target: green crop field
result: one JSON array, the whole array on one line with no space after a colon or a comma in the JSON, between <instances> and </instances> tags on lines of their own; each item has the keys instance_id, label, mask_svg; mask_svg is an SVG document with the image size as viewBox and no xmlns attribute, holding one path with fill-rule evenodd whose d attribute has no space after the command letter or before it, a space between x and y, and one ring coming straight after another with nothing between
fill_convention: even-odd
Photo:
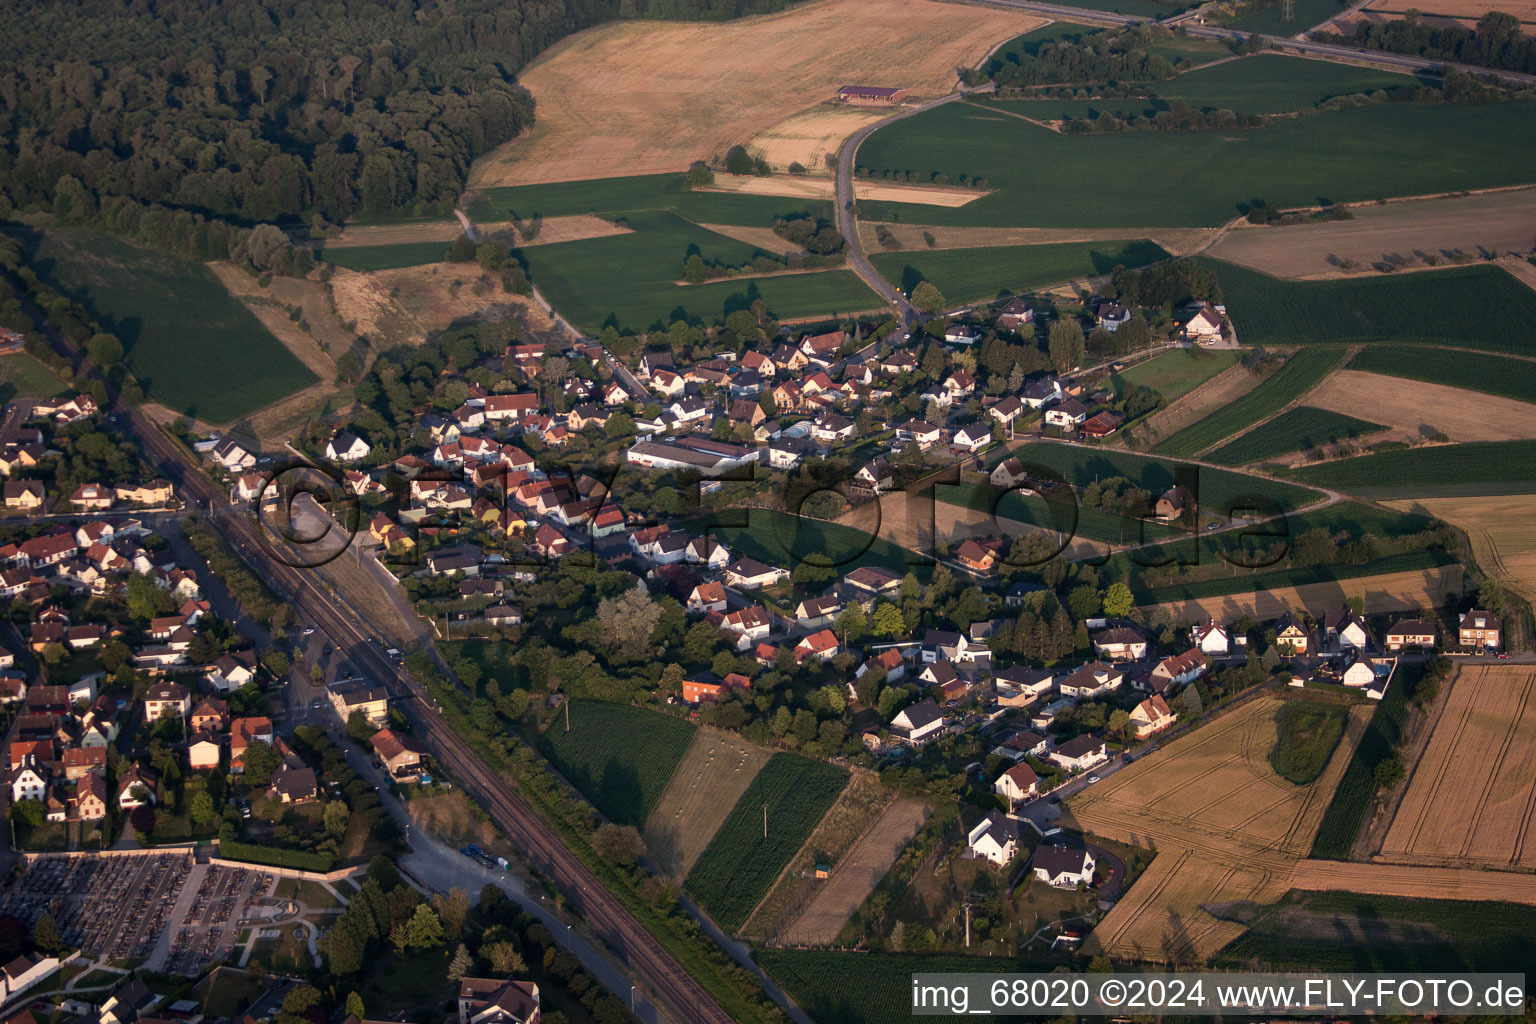
<instances>
[{"instance_id":1,"label":"green crop field","mask_svg":"<svg viewBox=\"0 0 1536 1024\"><path fill-rule=\"evenodd\" d=\"M695 285L680 285L685 258L696 249L706 262L738 267L760 254L762 250L704 229L667 210L629 214L631 233L530 247L522 251L532 278L546 299L577 326L595 333L611 322L622 328L643 329L681 319L700 319L711 324L761 298L778 318L815 317L880 307L881 301L848 269L758 278L723 280Z\"/></svg>"},{"instance_id":2,"label":"green crop field","mask_svg":"<svg viewBox=\"0 0 1536 1024\"><path fill-rule=\"evenodd\" d=\"M1296 0L1293 6L1291 19L1286 21L1284 4L1278 0L1265 0L1261 4L1249 1L1234 18L1220 23L1242 30L1280 36L1293 36L1298 32L1318 25L1342 13L1348 6L1348 0Z\"/></svg>"},{"instance_id":3,"label":"green crop field","mask_svg":"<svg viewBox=\"0 0 1536 1024\"><path fill-rule=\"evenodd\" d=\"M1174 0L1168 4L1156 0L1063 0L1061 6L1116 13L1153 20L1161 19L1180 12L1194 5L1183 0Z\"/></svg>"},{"instance_id":4,"label":"green crop field","mask_svg":"<svg viewBox=\"0 0 1536 1024\"><path fill-rule=\"evenodd\" d=\"M1014 972L1024 969L1044 970L1040 963L1020 959L988 958L949 954L891 954L766 948L755 951L755 958L819 1024L886 1024L911 1017L911 975L918 973L943 973ZM967 1018L930 1015L925 1021L958 1021Z\"/></svg>"},{"instance_id":5,"label":"green crop field","mask_svg":"<svg viewBox=\"0 0 1536 1024\"><path fill-rule=\"evenodd\" d=\"M1409 698L1423 672L1423 663L1404 662L1399 665L1396 674L1362 734L1322 820L1311 852L1311 856L1328 859L1346 859L1369 810L1376 788L1374 773L1378 764L1392 754L1401 738L1409 717Z\"/></svg>"},{"instance_id":6,"label":"green crop field","mask_svg":"<svg viewBox=\"0 0 1536 1024\"><path fill-rule=\"evenodd\" d=\"M1290 892L1273 909L1261 910L1249 930L1215 957L1215 966L1249 970L1255 961L1261 969L1357 972L1527 971L1536 953L1536 907L1488 901L1464 901L1378 896L1345 892Z\"/></svg>"},{"instance_id":7,"label":"green crop field","mask_svg":"<svg viewBox=\"0 0 1536 1024\"><path fill-rule=\"evenodd\" d=\"M1368 497L1405 496L1450 490L1467 486L1467 493L1528 493L1536 490L1536 441L1479 442L1388 451L1309 466L1292 471L1291 477L1305 482Z\"/></svg>"},{"instance_id":8,"label":"green crop field","mask_svg":"<svg viewBox=\"0 0 1536 1024\"><path fill-rule=\"evenodd\" d=\"M1017 491L1006 492L999 501L994 490L984 485L937 486L935 493L937 502L961 507L994 512L998 519L1044 527L1077 537L1119 545L1161 540L1179 535L1181 531L1162 523L1132 519L1094 509L1076 508L1075 522L1070 509L1062 508L1037 495L1026 496Z\"/></svg>"},{"instance_id":9,"label":"green crop field","mask_svg":"<svg viewBox=\"0 0 1536 1024\"><path fill-rule=\"evenodd\" d=\"M50 230L44 233L31 266L45 282L82 304L124 343L127 364L150 399L175 411L217 424L233 422L316 382L318 378L264 328L257 317L231 295L207 267L145 250L108 236L82 232Z\"/></svg>"},{"instance_id":10,"label":"green crop field","mask_svg":"<svg viewBox=\"0 0 1536 1024\"><path fill-rule=\"evenodd\" d=\"M543 736L540 746L553 765L611 821L642 827L661 796L695 733L695 726L683 720L649 710L597 700L573 700L570 709L570 733L565 732L565 718L560 716Z\"/></svg>"},{"instance_id":11,"label":"green crop field","mask_svg":"<svg viewBox=\"0 0 1536 1024\"><path fill-rule=\"evenodd\" d=\"M1290 358L1281 368L1252 391L1200 421L1162 440L1152 450L1163 454L1186 457L1193 456L1273 415L1309 391L1338 366L1346 352L1341 348L1319 347L1304 349Z\"/></svg>"},{"instance_id":12,"label":"green crop field","mask_svg":"<svg viewBox=\"0 0 1536 1024\"><path fill-rule=\"evenodd\" d=\"M474 220L491 222L508 220L514 215L521 219L593 213L610 218L644 210L667 210L694 222L769 227L777 217L811 215L831 219L833 211L832 201L688 190L686 176L679 173L481 189L469 193L468 213Z\"/></svg>"},{"instance_id":13,"label":"green crop field","mask_svg":"<svg viewBox=\"0 0 1536 1024\"><path fill-rule=\"evenodd\" d=\"M326 246L317 251L317 258L342 268L363 272L419 266L443 261L451 246L450 242L423 242L361 246Z\"/></svg>"},{"instance_id":14,"label":"green crop field","mask_svg":"<svg viewBox=\"0 0 1536 1024\"><path fill-rule=\"evenodd\" d=\"M1158 495L1176 483L1174 471L1185 465L1190 472L1199 472L1197 497L1202 507L1215 511L1228 509L1243 498L1262 498L1287 511L1320 501L1321 494L1285 482L1234 472L1191 466L1173 460L1135 454L1113 449L1099 449L1082 446L1039 442L1022 445L1014 454L1020 461L1053 469L1075 486L1083 488L1094 481L1119 476Z\"/></svg>"},{"instance_id":15,"label":"green crop field","mask_svg":"<svg viewBox=\"0 0 1536 1024\"><path fill-rule=\"evenodd\" d=\"M1268 590L1435 568L1456 563L1457 559L1446 552L1431 550L1392 555L1360 564L1341 564L1289 569L1249 568L1229 564L1231 575L1190 583L1166 583L1168 570L1133 566L1129 570L1129 583L1140 605L1149 605L1241 594L1252 594ZM1109 563L1112 575L1132 565L1116 554ZM1150 550L1142 553L1144 558L1150 558L1156 553ZM1232 551L1240 547L1234 543Z\"/></svg>"},{"instance_id":16,"label":"green crop field","mask_svg":"<svg viewBox=\"0 0 1536 1024\"><path fill-rule=\"evenodd\" d=\"M1472 352L1415 345L1373 345L1363 349L1349 364L1348 368L1467 389L1521 401L1536 403L1536 361L1525 360Z\"/></svg>"},{"instance_id":17,"label":"green crop field","mask_svg":"<svg viewBox=\"0 0 1536 1024\"><path fill-rule=\"evenodd\" d=\"M724 510L709 519L692 519L683 525L693 533L708 532L738 556L750 556L766 563L792 569L802 561L813 560L820 564L827 564L843 574L864 566L878 566L900 574L915 572L923 579L927 575L926 559L897 545L854 528L787 512L753 507Z\"/></svg>"},{"instance_id":18,"label":"green crop field","mask_svg":"<svg viewBox=\"0 0 1536 1024\"><path fill-rule=\"evenodd\" d=\"M1095 228L1220 225L1244 211L1255 197L1281 208L1316 204L1321 197L1338 202L1530 182L1530 160L1506 139L1536 134L1536 101L1480 105L1391 104L1319 113L1252 130L1064 135L968 103L948 104L881 128L860 147L859 165L876 170L911 171L922 181L939 172L956 182L962 174L984 178L995 191L957 209L860 201L861 218L947 225Z\"/></svg>"},{"instance_id":19,"label":"green crop field","mask_svg":"<svg viewBox=\"0 0 1536 1024\"><path fill-rule=\"evenodd\" d=\"M1237 363L1238 353L1230 349L1212 350L1194 347L1187 349L1174 349L1140 363L1112 376L1111 383L1117 395L1122 393L1130 383L1154 389L1170 403Z\"/></svg>"},{"instance_id":20,"label":"green crop field","mask_svg":"<svg viewBox=\"0 0 1536 1024\"><path fill-rule=\"evenodd\" d=\"M984 301L1109 272L1118 267L1140 267L1168 258L1169 254L1150 240L1003 246L942 250L914 250L872 253L871 261L885 278L908 293L919 281L929 281L939 289L949 306Z\"/></svg>"},{"instance_id":21,"label":"green crop field","mask_svg":"<svg viewBox=\"0 0 1536 1024\"><path fill-rule=\"evenodd\" d=\"M1467 266L1397 275L1324 281L1287 281L1218 260L1208 262L1217 271L1225 301L1239 337L1246 344L1271 345L1330 343L1417 342L1450 345L1495 352L1529 353L1529 326L1536 318L1536 292L1502 269L1494 266Z\"/></svg>"},{"instance_id":22,"label":"green crop field","mask_svg":"<svg viewBox=\"0 0 1536 1024\"><path fill-rule=\"evenodd\" d=\"M1150 83L1145 88L1152 98L1068 99L1004 99L987 104L1037 119L1094 118L1105 111L1123 120L1167 110L1174 99L1181 99L1198 111L1230 110L1239 116L1313 111L1319 103L1332 97L1398 87L1434 86L1434 81L1406 75L1275 54L1263 54L1193 69L1167 81Z\"/></svg>"},{"instance_id":23,"label":"green crop field","mask_svg":"<svg viewBox=\"0 0 1536 1024\"><path fill-rule=\"evenodd\" d=\"M1261 462L1282 455L1361 436L1387 429L1385 426L1328 410L1300 405L1247 432L1209 454L1207 460L1228 465L1243 465Z\"/></svg>"},{"instance_id":24,"label":"green crop field","mask_svg":"<svg viewBox=\"0 0 1536 1024\"><path fill-rule=\"evenodd\" d=\"M1297 785L1308 785L1322 773L1341 737L1349 713L1343 706L1315 701L1291 700L1283 703L1275 716L1277 739L1268 759L1278 775Z\"/></svg>"},{"instance_id":25,"label":"green crop field","mask_svg":"<svg viewBox=\"0 0 1536 1024\"><path fill-rule=\"evenodd\" d=\"M739 929L848 783L848 770L825 762L782 753L773 756L749 785L686 879L686 888L720 926L731 932ZM766 805L767 834L764 838L764 809Z\"/></svg>"}]
</instances>

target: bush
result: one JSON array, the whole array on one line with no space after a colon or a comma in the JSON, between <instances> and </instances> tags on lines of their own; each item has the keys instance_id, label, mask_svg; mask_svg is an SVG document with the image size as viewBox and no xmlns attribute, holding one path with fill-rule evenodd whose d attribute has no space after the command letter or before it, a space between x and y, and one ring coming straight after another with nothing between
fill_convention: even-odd
<instances>
[{"instance_id":1,"label":"bush","mask_svg":"<svg viewBox=\"0 0 1536 1024\"><path fill-rule=\"evenodd\" d=\"M220 842L219 847L219 856L225 859L325 873L330 870L334 862L334 857L324 854L260 846L239 842Z\"/></svg>"}]
</instances>

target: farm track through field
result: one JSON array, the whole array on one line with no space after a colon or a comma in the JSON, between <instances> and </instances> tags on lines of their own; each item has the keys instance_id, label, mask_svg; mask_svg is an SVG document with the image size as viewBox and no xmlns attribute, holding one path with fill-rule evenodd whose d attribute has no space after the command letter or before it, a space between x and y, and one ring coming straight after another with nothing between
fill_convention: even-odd
<instances>
[{"instance_id":1,"label":"farm track through field","mask_svg":"<svg viewBox=\"0 0 1536 1024\"><path fill-rule=\"evenodd\" d=\"M1530 699L1533 687L1536 683L1536 674L1527 674L1515 713L1510 716L1509 723L1491 767L1490 776L1495 779L1503 773L1503 763L1514 740L1520 723ZM1468 855L1490 795L1492 787L1484 787L1478 797L1471 821L1463 840L1460 855L1464 857Z\"/></svg>"}]
</instances>

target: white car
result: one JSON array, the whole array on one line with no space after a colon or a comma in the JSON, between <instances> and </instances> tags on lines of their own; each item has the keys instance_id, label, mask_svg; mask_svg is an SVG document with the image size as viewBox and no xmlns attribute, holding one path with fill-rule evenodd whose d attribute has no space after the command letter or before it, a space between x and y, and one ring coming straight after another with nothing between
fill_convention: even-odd
<instances>
[{"instance_id":1,"label":"white car","mask_svg":"<svg viewBox=\"0 0 1536 1024\"><path fill-rule=\"evenodd\" d=\"M1090 785L1094 784L1100 781L1100 777L1096 775L1090 775L1087 779L1087 783Z\"/></svg>"}]
</instances>

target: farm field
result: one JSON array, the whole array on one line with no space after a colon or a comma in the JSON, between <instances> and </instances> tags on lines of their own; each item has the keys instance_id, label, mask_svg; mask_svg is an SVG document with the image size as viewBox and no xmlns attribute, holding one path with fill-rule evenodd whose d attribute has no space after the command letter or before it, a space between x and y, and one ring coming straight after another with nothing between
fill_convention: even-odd
<instances>
[{"instance_id":1,"label":"farm field","mask_svg":"<svg viewBox=\"0 0 1536 1024\"><path fill-rule=\"evenodd\" d=\"M452 239L446 242L428 241L342 246L327 244L316 250L317 259L345 269L363 272L407 268L445 261Z\"/></svg>"},{"instance_id":2,"label":"farm field","mask_svg":"<svg viewBox=\"0 0 1536 1024\"><path fill-rule=\"evenodd\" d=\"M1387 502L1392 507L1415 512L1424 511L1466 532L1477 564L1488 575L1529 601L1536 602L1536 511L1529 497L1522 495L1440 498L1428 497Z\"/></svg>"},{"instance_id":3,"label":"farm field","mask_svg":"<svg viewBox=\"0 0 1536 1024\"><path fill-rule=\"evenodd\" d=\"M843 140L864 126L889 115L889 110L860 106L849 106L827 103L796 114L758 133L745 146L754 158L764 160L775 173L787 173L792 163L797 163L809 173L824 175L831 182L825 161L828 154L835 155Z\"/></svg>"},{"instance_id":4,"label":"farm field","mask_svg":"<svg viewBox=\"0 0 1536 1024\"><path fill-rule=\"evenodd\" d=\"M1139 592L1136 603L1145 610L1160 606L1176 621L1198 622L1212 617L1225 622L1246 614L1260 620L1274 618L1288 610L1340 606L1349 597L1361 596L1374 611L1405 611L1441 605L1449 594L1459 593L1464 578L1460 565L1448 560L1436 565L1437 559L1408 554L1362 565L1271 572L1245 573L1238 569L1230 579L1215 579L1203 584L1165 586ZM1427 567L1392 569L1403 562L1430 562Z\"/></svg>"},{"instance_id":5,"label":"farm field","mask_svg":"<svg viewBox=\"0 0 1536 1024\"><path fill-rule=\"evenodd\" d=\"M1460 388L1345 368L1329 376L1303 399L1309 405L1341 415L1362 411L1361 395L1371 396L1364 408L1386 425L1378 429L1395 428L1393 437L1415 441L1441 434L1453 441L1500 441L1536 438L1536 404L1466 391ZM1519 361L1528 374L1536 370L1536 364Z\"/></svg>"},{"instance_id":6,"label":"farm field","mask_svg":"<svg viewBox=\"0 0 1536 1024\"><path fill-rule=\"evenodd\" d=\"M883 495L878 502L864 502L837 518L838 525L876 537L879 543L931 556L942 544L969 537L1021 536L1033 533L1044 533L1061 546L1067 558L1097 558L1110 551L1110 538L1117 538L1137 528L1130 521L1092 511L1080 513L1073 536L1051 528L1054 524L1070 525L1069 517L1057 514L1041 501L1021 498L1016 494L1006 497L1000 515L992 515L991 500L981 492L945 485L915 495L900 490Z\"/></svg>"},{"instance_id":7,"label":"farm field","mask_svg":"<svg viewBox=\"0 0 1536 1024\"><path fill-rule=\"evenodd\" d=\"M1536 403L1536 361L1499 356L1463 350L1447 350L1423 345L1372 345L1364 348L1348 365L1348 369L1381 375L1393 376L1493 395L1522 402Z\"/></svg>"},{"instance_id":8,"label":"farm field","mask_svg":"<svg viewBox=\"0 0 1536 1024\"><path fill-rule=\"evenodd\" d=\"M741 740L738 736L708 727L700 727L645 824L645 836L649 857L673 877L685 877L739 798L772 754L769 750Z\"/></svg>"},{"instance_id":9,"label":"farm field","mask_svg":"<svg viewBox=\"0 0 1536 1024\"><path fill-rule=\"evenodd\" d=\"M706 262L738 267L762 252L755 247L708 231L666 210L630 214L631 234L533 247L523 251L532 279L549 302L576 325L595 334L610 322L622 328L643 329L680 319L699 318L713 323L761 298L778 318L816 317L877 307L881 301L849 270L831 270L763 277L741 277L691 285L681 284L684 261L692 251L699 251Z\"/></svg>"},{"instance_id":10,"label":"farm field","mask_svg":"<svg viewBox=\"0 0 1536 1024\"><path fill-rule=\"evenodd\" d=\"M805 908L830 884L830 880L817 879L814 872L818 864L829 865L838 873L850 851L895 801L895 793L882 785L878 772L866 769L853 769L849 781L741 930L742 934L763 942L787 941L787 933ZM899 844L884 865L874 872L873 884L883 877L900 850ZM921 813L912 827L914 832L923 817ZM918 812L924 811L919 800ZM849 913L858 907L856 902Z\"/></svg>"},{"instance_id":11,"label":"farm field","mask_svg":"<svg viewBox=\"0 0 1536 1024\"><path fill-rule=\"evenodd\" d=\"M1212 452L1206 457L1211 461L1227 465L1244 465L1261 462L1283 455L1362 437L1388 429L1382 424L1369 422L1326 408L1319 408L1309 404L1293 408L1243 434ZM1315 390L1306 397L1310 400L1319 394ZM1353 406L1358 409L1361 405L1357 400ZM1355 392L1356 398L1367 392Z\"/></svg>"},{"instance_id":12,"label":"farm field","mask_svg":"<svg viewBox=\"0 0 1536 1024\"><path fill-rule=\"evenodd\" d=\"M787 175L741 175L717 174L714 185L698 190L704 193L830 201L835 198L835 186L831 176ZM854 183L855 200L876 200L953 208L965 205L985 195L985 190L932 183L901 183L859 180Z\"/></svg>"},{"instance_id":13,"label":"farm field","mask_svg":"<svg viewBox=\"0 0 1536 1024\"><path fill-rule=\"evenodd\" d=\"M1295 282L1280 279L1211 259L1239 338L1246 344L1281 345L1332 343L1421 342L1524 355L1528 350L1527 326L1536 315L1536 292L1496 266L1469 266L1346 280Z\"/></svg>"},{"instance_id":14,"label":"farm field","mask_svg":"<svg viewBox=\"0 0 1536 1024\"><path fill-rule=\"evenodd\" d=\"M1403 662L1367 724L1320 824L1311 853L1313 857L1341 859L1348 856L1370 811L1377 787L1373 777L1378 764L1393 754L1406 728L1411 711L1409 700L1423 673L1423 664Z\"/></svg>"},{"instance_id":15,"label":"farm field","mask_svg":"<svg viewBox=\"0 0 1536 1024\"><path fill-rule=\"evenodd\" d=\"M1444 0L1434 5L1434 10L1422 13L1423 23L1435 27L1457 26L1474 30L1477 20L1485 13L1494 10L1510 13L1521 20L1523 35L1536 35L1536 5L1529 0ZM1403 18L1410 7L1401 0L1372 0L1350 21L1363 20L1378 22Z\"/></svg>"},{"instance_id":16,"label":"farm field","mask_svg":"<svg viewBox=\"0 0 1536 1024\"><path fill-rule=\"evenodd\" d=\"M1240 365L1234 365L1131 428L1130 433L1155 448L1156 443L1200 422L1206 417L1235 402L1258 387L1267 377L1250 371Z\"/></svg>"},{"instance_id":17,"label":"farm field","mask_svg":"<svg viewBox=\"0 0 1536 1024\"><path fill-rule=\"evenodd\" d=\"M839 522L828 522L774 510L751 508L738 511L745 516L744 525L711 525L703 520L685 523L685 527L697 533L706 531L735 554L753 557L771 564L792 568L813 555L844 573L866 565L879 566L898 573L917 572L921 578L926 574L926 560L891 542L883 527L879 537ZM720 515L727 522L734 511Z\"/></svg>"},{"instance_id":18,"label":"farm field","mask_svg":"<svg viewBox=\"0 0 1536 1024\"><path fill-rule=\"evenodd\" d=\"M547 223L551 218L595 215L610 221L636 210L666 210L697 223L717 223L770 228L775 218L811 215L831 218L832 204L827 199L810 196L788 197L738 192L688 189L684 173L668 173L513 186L485 187L472 190L465 197L466 211L477 222L492 222L541 216Z\"/></svg>"},{"instance_id":19,"label":"farm field","mask_svg":"<svg viewBox=\"0 0 1536 1024\"><path fill-rule=\"evenodd\" d=\"M1396 862L1452 866L1482 865L1502 869L1536 867L1536 843L1529 841L1536 824L1536 730L1536 675L1529 667L1464 665L1459 671L1383 843L1380 859Z\"/></svg>"},{"instance_id":20,"label":"farm field","mask_svg":"<svg viewBox=\"0 0 1536 1024\"><path fill-rule=\"evenodd\" d=\"M1366 894L1395 897L1485 901L1536 905L1536 874L1526 872L1492 871L1475 868L1457 868L1305 859L1297 864L1286 884L1293 889Z\"/></svg>"},{"instance_id":21,"label":"farm field","mask_svg":"<svg viewBox=\"0 0 1536 1024\"><path fill-rule=\"evenodd\" d=\"M1386 898L1361 893L1291 891L1275 906L1262 911L1246 934L1217 957L1217 964L1245 970L1255 961L1277 970L1306 968L1339 971L1429 971L1454 969L1474 971L1521 971L1536 954L1536 910L1516 904L1394 897Z\"/></svg>"},{"instance_id":22,"label":"farm field","mask_svg":"<svg viewBox=\"0 0 1536 1024\"><path fill-rule=\"evenodd\" d=\"M1330 277L1345 273L1336 267L1336 260L1350 259L1367 266L1394 254L1410 256L1417 252L1447 260L1457 250L1475 258L1480 249L1495 252L1531 247L1530 223L1536 215L1536 189L1519 189L1482 194L1378 205L1368 204L1351 207L1352 219L1300 225L1240 228L1229 232L1208 251L1212 257L1282 278Z\"/></svg>"},{"instance_id":23,"label":"farm field","mask_svg":"<svg viewBox=\"0 0 1536 1024\"><path fill-rule=\"evenodd\" d=\"M1336 203L1529 183L1529 164L1501 141L1511 134L1529 133L1536 124L1536 100L1482 106L1397 104L1319 113L1253 130L1226 132L1133 132L1109 135L1068 136L968 104L950 104L879 129L860 147L860 165L876 170L913 171L920 180L940 172L957 181L962 174L984 177L996 192L954 210L861 203L861 217L936 224L1093 228L1125 225L1190 227L1222 224L1243 212L1254 197L1280 207L1311 205L1324 195ZM1422 161L1424 149L1455 155L1443 161ZM1160 167L1162 174L1147 175L1146 167ZM1080 187L1085 179L1096 182L1093 190ZM1229 292L1227 302L1241 312Z\"/></svg>"},{"instance_id":24,"label":"farm field","mask_svg":"<svg viewBox=\"0 0 1536 1024\"><path fill-rule=\"evenodd\" d=\"M1164 439L1154 446L1154 451L1173 456L1191 457L1281 411L1292 402L1304 395L1336 368L1346 354L1342 348L1318 347L1304 349L1291 356L1281 368L1236 402L1212 412L1199 421Z\"/></svg>"},{"instance_id":25,"label":"farm field","mask_svg":"<svg viewBox=\"0 0 1536 1024\"><path fill-rule=\"evenodd\" d=\"M1173 100L1184 100L1193 110L1230 110L1239 116L1296 112L1311 113L1319 103L1331 97L1398 87L1419 87L1435 83L1408 75L1277 54L1259 54L1188 71L1168 81L1151 83L1145 88L1156 98L1062 99L1003 99L986 104L1037 119L1094 118L1105 111L1123 120L1167 110Z\"/></svg>"},{"instance_id":26,"label":"farm field","mask_svg":"<svg viewBox=\"0 0 1536 1024\"><path fill-rule=\"evenodd\" d=\"M1174 460L1130 453L1121 450L1045 442L1023 444L1011 453L1021 460L1053 469L1074 486L1085 487L1096 480L1120 475L1157 496L1176 483L1174 472L1187 465ZM1243 497L1259 496L1274 502L1285 510L1292 511L1321 500L1317 493L1283 482L1246 474L1203 467L1188 467L1198 471L1198 500L1202 507L1218 511Z\"/></svg>"},{"instance_id":27,"label":"farm field","mask_svg":"<svg viewBox=\"0 0 1536 1024\"><path fill-rule=\"evenodd\" d=\"M24 351L0 358L0 402L9 402L19 397L30 398L50 398L69 389L68 385L50 369Z\"/></svg>"},{"instance_id":28,"label":"farm field","mask_svg":"<svg viewBox=\"0 0 1536 1024\"><path fill-rule=\"evenodd\" d=\"M124 342L126 363L152 402L211 424L234 422L317 382L317 376L263 327L255 315L234 299L206 266L154 253L104 235L52 230L42 233L32 265L42 280L79 302Z\"/></svg>"},{"instance_id":29,"label":"farm field","mask_svg":"<svg viewBox=\"0 0 1536 1024\"><path fill-rule=\"evenodd\" d=\"M1037 246L1075 242L1107 243L1126 238L1145 238L1172 255L1188 254L1202 249L1212 241L1219 229L1207 228L1154 228L1143 230L1131 228L1093 229L1008 227L969 227L860 220L859 225L861 238L868 253L878 253L883 250L877 230L882 228L899 241L903 250L912 250L919 253L940 250L1019 246Z\"/></svg>"},{"instance_id":30,"label":"farm field","mask_svg":"<svg viewBox=\"0 0 1536 1024\"><path fill-rule=\"evenodd\" d=\"M1310 27L1318 25L1344 12L1349 5L1348 0L1300 0L1294 5L1292 21L1285 20L1282 4L1249 0L1235 17L1225 23L1232 27L1248 31L1285 36L1291 36Z\"/></svg>"},{"instance_id":31,"label":"farm field","mask_svg":"<svg viewBox=\"0 0 1536 1024\"><path fill-rule=\"evenodd\" d=\"M1505 441L1444 445L1384 452L1328 462L1292 471L1296 480L1325 487L1341 488L1364 497L1403 497L1451 493L1490 494L1528 493L1536 489L1536 441Z\"/></svg>"},{"instance_id":32,"label":"farm field","mask_svg":"<svg viewBox=\"0 0 1536 1024\"><path fill-rule=\"evenodd\" d=\"M532 131L492 152L472 168L471 185L562 181L614 174L646 174L683 169L693 160L714 158L784 120L786 115L824 103L848 82L874 82L907 89L915 98L947 94L956 84L955 68L978 64L998 42L1042 24L1042 20L1017 13L910 0L872 6L857 0L826 0L774 14L718 22L616 21L577 33L547 49L518 75L540 112ZM899 36L888 33L893 18L904 27ZM875 37L886 41L878 47L866 44Z\"/></svg>"},{"instance_id":33,"label":"farm field","mask_svg":"<svg viewBox=\"0 0 1536 1024\"><path fill-rule=\"evenodd\" d=\"M869 830L834 868L832 876L826 880L785 935L785 941L794 944L830 945L886 873L927 816L927 808L920 800L902 799L891 804Z\"/></svg>"},{"instance_id":34,"label":"farm field","mask_svg":"<svg viewBox=\"0 0 1536 1024\"><path fill-rule=\"evenodd\" d=\"M1305 785L1315 780L1325 768L1342 735L1348 716L1346 707L1322 701L1293 700L1285 702L1275 715L1277 737L1269 759L1276 772L1294 784Z\"/></svg>"},{"instance_id":35,"label":"farm field","mask_svg":"<svg viewBox=\"0 0 1536 1024\"><path fill-rule=\"evenodd\" d=\"M1014 958L993 958L947 954L895 954L766 948L755 951L756 959L819 1024L885 1024L910 1016L912 998L910 977L914 973L1002 971L1016 971L1027 962ZM959 1017L931 1017L932 1021L956 1021Z\"/></svg>"},{"instance_id":36,"label":"farm field","mask_svg":"<svg viewBox=\"0 0 1536 1024\"><path fill-rule=\"evenodd\" d=\"M722 928L732 932L739 929L848 783L848 770L828 763L781 753L771 758L740 797L687 878L687 889ZM764 838L764 806L768 825Z\"/></svg>"},{"instance_id":37,"label":"farm field","mask_svg":"<svg viewBox=\"0 0 1536 1024\"><path fill-rule=\"evenodd\" d=\"M1151 520L1132 519L1094 509L1077 507L1074 524L1070 506L1051 502L1037 495L1011 491L998 500L997 492L989 486L975 485L941 486L935 489L936 502L946 509L958 506L964 509L995 513L999 523L994 525L989 518L982 523L982 527L1019 523L1058 533L1069 532L1079 538L1114 545L1166 539L1187 535L1184 530Z\"/></svg>"},{"instance_id":38,"label":"farm field","mask_svg":"<svg viewBox=\"0 0 1536 1024\"><path fill-rule=\"evenodd\" d=\"M935 285L950 306L985 301L1072 281L1083 282L1093 276L1107 274L1118 266L1139 267L1168 258L1168 253L1150 240L987 247L971 249L886 251L872 253L870 260L883 276L907 293L924 279Z\"/></svg>"},{"instance_id":39,"label":"farm field","mask_svg":"<svg viewBox=\"0 0 1536 1024\"><path fill-rule=\"evenodd\" d=\"M1317 781L1299 787L1276 774L1268 759L1275 740L1275 717L1281 701L1262 695L1148 755L1067 802L1071 816L1086 830L1121 842L1150 843L1160 851L1149 869L1091 933L1088 950L1155 960L1211 955L1238 937L1244 926L1212 916L1204 906L1237 899L1271 903L1285 891L1284 883L1296 861L1307 853L1329 798L1364 725L1363 711L1352 709L1344 738Z\"/></svg>"},{"instance_id":40,"label":"farm field","mask_svg":"<svg viewBox=\"0 0 1536 1024\"><path fill-rule=\"evenodd\" d=\"M1129 383L1152 388L1172 403L1236 364L1238 353L1227 349L1219 350L1175 348L1111 376L1111 383L1117 394L1123 392Z\"/></svg>"},{"instance_id":41,"label":"farm field","mask_svg":"<svg viewBox=\"0 0 1536 1024\"><path fill-rule=\"evenodd\" d=\"M605 817L620 824L643 826L656 806L694 737L696 727L685 721L657 712L598 700L573 700L570 705L570 732L565 732L563 716L552 725L540 741L541 749L564 777L588 798ZM626 742L616 743L614 737L627 737Z\"/></svg>"}]
</instances>

